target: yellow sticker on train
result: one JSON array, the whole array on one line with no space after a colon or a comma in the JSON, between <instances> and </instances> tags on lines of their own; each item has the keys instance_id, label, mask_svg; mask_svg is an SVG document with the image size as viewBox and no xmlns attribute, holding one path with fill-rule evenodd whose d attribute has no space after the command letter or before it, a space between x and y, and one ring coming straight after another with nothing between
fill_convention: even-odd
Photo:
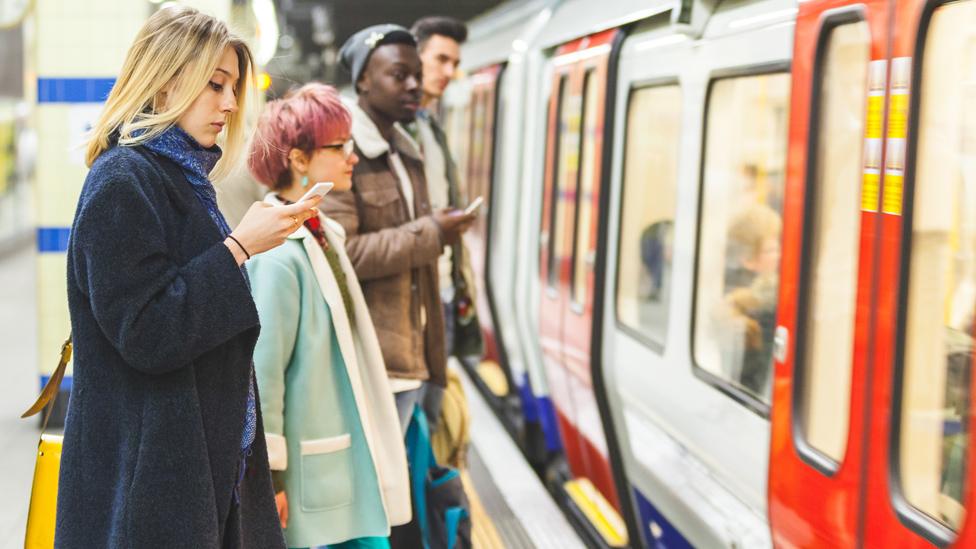
<instances>
[{"instance_id":1,"label":"yellow sticker on train","mask_svg":"<svg viewBox=\"0 0 976 549\"><path fill-rule=\"evenodd\" d=\"M907 134L908 94L907 90L900 93L893 92L890 99L890 110L888 132L888 138L905 138Z\"/></svg>"},{"instance_id":2,"label":"yellow sticker on train","mask_svg":"<svg viewBox=\"0 0 976 549\"><path fill-rule=\"evenodd\" d=\"M865 170L862 180L861 201L861 208L863 211L876 212L878 207L880 180L880 170Z\"/></svg>"},{"instance_id":3,"label":"yellow sticker on train","mask_svg":"<svg viewBox=\"0 0 976 549\"><path fill-rule=\"evenodd\" d=\"M882 137L883 114L884 106L884 91L876 94L874 93L868 97L866 126L865 137L869 139L877 139Z\"/></svg>"},{"instance_id":4,"label":"yellow sticker on train","mask_svg":"<svg viewBox=\"0 0 976 549\"><path fill-rule=\"evenodd\" d=\"M882 208L883 213L895 215L902 215L903 193L903 184L904 178L902 174L886 173L884 180L884 188Z\"/></svg>"}]
</instances>

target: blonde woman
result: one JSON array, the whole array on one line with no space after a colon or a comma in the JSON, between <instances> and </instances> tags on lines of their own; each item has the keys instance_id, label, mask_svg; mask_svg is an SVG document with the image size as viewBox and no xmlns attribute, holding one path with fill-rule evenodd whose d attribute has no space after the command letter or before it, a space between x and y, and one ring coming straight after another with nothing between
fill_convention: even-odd
<instances>
[{"instance_id":1,"label":"blonde woman","mask_svg":"<svg viewBox=\"0 0 976 549\"><path fill-rule=\"evenodd\" d=\"M252 361L259 325L243 265L248 258L275 247L312 215L317 200L279 208L256 202L232 233L217 208L209 176L225 172L241 153L243 105L251 78L251 57L246 44L228 33L224 23L191 9L176 7L155 12L137 36L90 140L87 159L91 169L81 192L67 252L67 289L75 344L74 381L67 417L59 483L56 540L57 547L284 547L273 496ZM226 141L223 152L215 143L222 133Z\"/></svg>"}]
</instances>

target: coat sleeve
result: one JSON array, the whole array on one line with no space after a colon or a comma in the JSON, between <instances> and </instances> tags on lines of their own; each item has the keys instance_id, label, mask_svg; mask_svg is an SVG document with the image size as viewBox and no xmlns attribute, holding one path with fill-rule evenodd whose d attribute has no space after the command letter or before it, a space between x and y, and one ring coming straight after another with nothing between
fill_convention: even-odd
<instances>
[{"instance_id":1,"label":"coat sleeve","mask_svg":"<svg viewBox=\"0 0 976 549\"><path fill-rule=\"evenodd\" d=\"M249 265L248 270L251 279L253 295L261 321L262 329L254 351L255 372L261 397L261 408L268 449L269 463L271 470L287 470L287 440L284 435L284 415L286 387L285 377L295 346L299 327L300 309L300 286L296 275L287 265L270 256L257 256Z\"/></svg>"},{"instance_id":2,"label":"coat sleeve","mask_svg":"<svg viewBox=\"0 0 976 549\"><path fill-rule=\"evenodd\" d=\"M326 215L341 224L346 234L346 251L360 281L386 277L435 262L442 252L444 246L440 228L431 216L424 216L399 226L386 228L377 231L361 233L356 196L352 191L332 192L322 206Z\"/></svg>"},{"instance_id":3,"label":"coat sleeve","mask_svg":"<svg viewBox=\"0 0 976 549\"><path fill-rule=\"evenodd\" d=\"M168 243L179 235L169 234L160 213L169 203L163 192L135 175L138 171L121 166L89 189L77 214L71 237L71 258L80 289L87 297L99 328L129 366L148 374L164 374L187 366L201 355L218 347L240 333L257 325L258 320L246 282L230 250L221 242L217 242L184 264L178 264L172 257Z\"/></svg>"}]
</instances>

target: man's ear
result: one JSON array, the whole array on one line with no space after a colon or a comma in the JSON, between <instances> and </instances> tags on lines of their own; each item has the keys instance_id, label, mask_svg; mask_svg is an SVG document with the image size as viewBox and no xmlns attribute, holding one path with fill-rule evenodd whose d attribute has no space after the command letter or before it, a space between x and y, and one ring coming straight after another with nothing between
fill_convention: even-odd
<instances>
[{"instance_id":1,"label":"man's ear","mask_svg":"<svg viewBox=\"0 0 976 549\"><path fill-rule=\"evenodd\" d=\"M364 95L368 93L369 89L369 85L368 83L369 79L367 73L364 71L360 76L359 80L356 82L355 87L358 94Z\"/></svg>"}]
</instances>

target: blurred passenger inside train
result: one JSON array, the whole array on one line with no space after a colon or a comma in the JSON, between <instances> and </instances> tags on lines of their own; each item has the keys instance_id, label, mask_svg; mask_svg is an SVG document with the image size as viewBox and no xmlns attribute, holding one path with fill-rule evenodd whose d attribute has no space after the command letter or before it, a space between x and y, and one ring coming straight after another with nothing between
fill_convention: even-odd
<instances>
[{"instance_id":1,"label":"blurred passenger inside train","mask_svg":"<svg viewBox=\"0 0 976 549\"><path fill-rule=\"evenodd\" d=\"M438 283L437 262L445 245L455 244L474 218L455 210L431 208L422 158L409 135L399 125L413 120L420 105L422 67L413 35L401 26L386 24L366 28L351 36L340 50L340 63L350 72L359 98L349 105L352 115L352 135L360 162L354 166L351 190L333 192L323 204L325 213L345 228L347 253L358 277L377 332L404 434L414 405L422 402L426 384L446 386L445 328Z\"/></svg>"},{"instance_id":2,"label":"blurred passenger inside train","mask_svg":"<svg viewBox=\"0 0 976 549\"><path fill-rule=\"evenodd\" d=\"M270 463L282 527L289 547L332 547L385 548L391 526L408 523L412 513L403 438L378 339L359 282L344 248L344 231L338 223L321 214L310 218L278 248L254 259L248 266L254 298L263 327L254 354ZM274 206L294 204L318 182L333 182L335 192L349 192L353 170L358 161L351 135L351 117L334 88L312 82L283 99L270 102L259 120L247 164L256 179L271 189L264 202Z\"/></svg>"},{"instance_id":3,"label":"blurred passenger inside train","mask_svg":"<svg viewBox=\"0 0 976 549\"><path fill-rule=\"evenodd\" d=\"M230 34L223 22L187 7L168 7L154 13L137 35L88 142L87 162L91 169L81 192L67 252L67 290L75 349L74 382L66 420L57 502L56 541L57 547L285 547L275 507L252 359L260 323L243 265L248 259L281 245L289 234L315 213L318 199L278 208L255 202L232 232L218 210L211 178L225 173L242 151L244 109L252 76L251 54L244 41Z\"/></svg>"},{"instance_id":4,"label":"blurred passenger inside train","mask_svg":"<svg viewBox=\"0 0 976 549\"><path fill-rule=\"evenodd\" d=\"M652 302L661 302L667 299L669 292L668 270L665 266L671 264L673 251L673 220L662 220L653 223L645 228L640 237L640 254L643 267L642 276L640 282L639 294L642 298Z\"/></svg>"},{"instance_id":5,"label":"blurred passenger inside train","mask_svg":"<svg viewBox=\"0 0 976 549\"><path fill-rule=\"evenodd\" d=\"M419 144L424 160L424 168L431 209L463 208L471 197L462 197L459 173L449 147L446 135L437 116L438 102L457 71L460 60L460 48L467 38L467 27L460 21L450 17L433 16L419 19L410 30L416 38L423 69L422 91L420 105L415 121L405 126ZM474 278L467 249L462 238L454 244L446 247L438 261L439 289L444 312L446 355L456 354L461 357L475 355L480 357L483 351L483 344L474 306ZM432 430L436 429L444 390L435 384L430 384L424 399L424 408Z\"/></svg>"},{"instance_id":6,"label":"blurred passenger inside train","mask_svg":"<svg viewBox=\"0 0 976 549\"><path fill-rule=\"evenodd\" d=\"M726 257L725 288L726 323L724 336L723 363L734 379L738 379L741 385L756 396L764 397L769 393L773 339L778 291L778 276L782 223L780 215L766 204L752 203L736 215L729 225Z\"/></svg>"}]
</instances>

